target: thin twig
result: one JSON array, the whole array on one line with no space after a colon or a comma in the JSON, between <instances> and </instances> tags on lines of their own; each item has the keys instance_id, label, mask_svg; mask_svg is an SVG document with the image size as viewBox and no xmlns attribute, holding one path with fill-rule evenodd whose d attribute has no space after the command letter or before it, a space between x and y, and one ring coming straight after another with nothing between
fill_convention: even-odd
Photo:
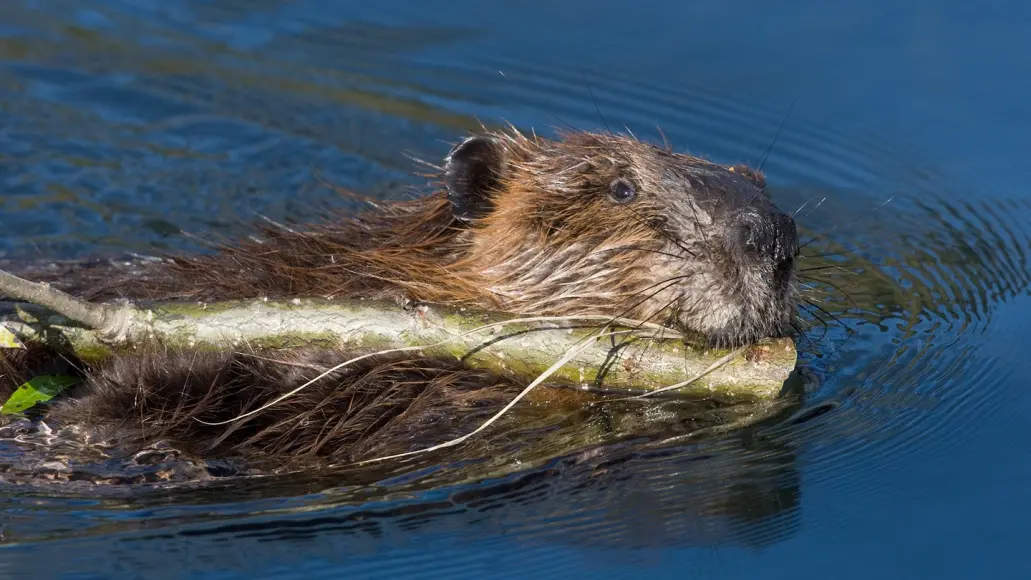
<instances>
[{"instance_id":1,"label":"thin twig","mask_svg":"<svg viewBox=\"0 0 1031 580\"><path fill-rule=\"evenodd\" d=\"M105 336L121 336L128 325L131 315L127 309L92 303L72 296L46 283L31 282L0 269L0 296L5 296L45 307L69 319L83 324Z\"/></svg>"},{"instance_id":2,"label":"thin twig","mask_svg":"<svg viewBox=\"0 0 1031 580\"><path fill-rule=\"evenodd\" d=\"M630 332L630 331L601 332L589 336L581 341L581 343L570 349L567 353L522 390L516 397L497 413L488 419L474 430L462 436L427 448L355 462L360 465L404 457L433 451L457 445L465 441L488 427L500 418L531 391L539 385L580 352L588 347L595 340L608 336Z\"/></svg>"}]
</instances>

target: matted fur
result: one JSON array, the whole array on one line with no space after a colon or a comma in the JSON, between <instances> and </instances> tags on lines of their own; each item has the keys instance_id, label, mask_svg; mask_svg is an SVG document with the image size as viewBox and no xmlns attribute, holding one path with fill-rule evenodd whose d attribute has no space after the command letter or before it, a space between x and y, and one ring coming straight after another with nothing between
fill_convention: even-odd
<instances>
[{"instance_id":1,"label":"matted fur","mask_svg":"<svg viewBox=\"0 0 1031 580\"><path fill-rule=\"evenodd\" d=\"M472 192L489 198L489 213L468 223L456 218L445 188L413 201L376 203L360 214L331 216L302 228L263 226L256 237L220 247L212 254L141 263L130 270L103 266L65 270L51 280L89 299L217 300L262 297L392 297L541 315L616 315L664 323L722 344L738 344L787 331L798 299L791 265L798 246L793 222L770 203L762 176L743 167L726 167L620 135L574 132L552 141L510 130L488 133L502 160L493 190ZM48 413L54 420L99 425L115 439L141 445L156 438L173 440L202 455L246 452L350 459L405 446L413 432L433 428L439 441L462 434L453 419L471 408L490 408L515 386L508 380L439 360L386 359L349 367L247 420L211 428L197 421L224 421L258 407L352 354L316 348L286 353L229 353L165 352L157 349L115 359L97 369L82 369L87 383ZM35 352L2 356L0 397L48 361ZM610 196L610 184L619 179L632 184L638 196L630 203L616 203Z\"/></svg>"},{"instance_id":2,"label":"matted fur","mask_svg":"<svg viewBox=\"0 0 1031 580\"><path fill-rule=\"evenodd\" d=\"M331 374L279 404L247 418L224 425L205 425L225 421L255 409L317 376L353 354L329 349L301 349L289 352L214 353L208 352L150 352L117 357L95 373L69 398L48 411L48 420L63 424L81 422L104 427L94 436L121 448L140 447L157 439L171 441L188 452L201 456L217 456L229 453L257 453L292 460L324 459L341 463L381 454L408 451L432 439L459 437L487 418L485 414L519 391L512 383L486 371L463 368L459 363L430 359L371 358Z\"/></svg>"}]
</instances>

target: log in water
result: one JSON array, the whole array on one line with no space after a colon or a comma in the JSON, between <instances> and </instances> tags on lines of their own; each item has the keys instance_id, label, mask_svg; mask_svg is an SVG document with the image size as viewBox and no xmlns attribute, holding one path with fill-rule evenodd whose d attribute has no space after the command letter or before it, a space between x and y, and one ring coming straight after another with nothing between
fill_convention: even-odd
<instances>
[{"instance_id":1,"label":"log in water","mask_svg":"<svg viewBox=\"0 0 1031 580\"><path fill-rule=\"evenodd\" d=\"M106 319L117 321L117 332L74 320L39 305L23 305L0 316L0 320L22 341L44 341L58 349L70 350L85 360L99 361L116 352L156 340L169 347L225 349L236 348L289 348L307 346L348 348L368 352L402 348L419 355L456 357L470 367L487 368L531 381L601 328L620 334L596 339L550 377L548 381L579 385L585 388L621 389L648 392L674 384L687 383L675 391L689 396L741 399L767 399L777 396L797 361L794 343L788 339L770 340L736 351L690 346L673 330L603 317L552 317L518 318L514 315L428 305L404 308L393 302L296 298L291 300L255 300L212 303L165 303L104 305Z\"/></svg>"}]
</instances>

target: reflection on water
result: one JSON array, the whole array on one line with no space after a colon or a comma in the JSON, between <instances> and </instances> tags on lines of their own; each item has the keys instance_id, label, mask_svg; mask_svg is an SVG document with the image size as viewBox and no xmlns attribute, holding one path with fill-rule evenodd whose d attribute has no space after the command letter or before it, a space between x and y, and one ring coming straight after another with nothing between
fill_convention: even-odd
<instances>
[{"instance_id":1,"label":"reflection on water","mask_svg":"<svg viewBox=\"0 0 1031 580\"><path fill-rule=\"evenodd\" d=\"M114 557L141 570L159 570L166 564L167 550L153 551L145 546L157 542L191 554L190 560L216 558L221 565L246 572L273 565L295 549L327 562L344 563L369 552L408 548L428 536L459 541L503 535L530 549L566 544L592 550L614 548L737 545L759 547L785 537L798 526L799 482L791 447L762 437L748 437L740 441L686 446L643 448L627 445L592 450L549 462L546 466L474 484L443 487L400 481L386 487L351 486L325 489L342 476L305 481L294 478L271 482L240 482L218 489L145 495L129 502L44 499L24 504L11 524L13 533L30 532L26 540L68 535L114 539ZM227 539L231 539L232 550L225 554ZM229 489L235 502L226 504ZM271 542L275 547L270 551L261 547ZM117 519L103 516L119 512ZM300 499L305 492L317 495Z\"/></svg>"},{"instance_id":2,"label":"reflection on water","mask_svg":"<svg viewBox=\"0 0 1031 580\"><path fill-rule=\"evenodd\" d=\"M628 401L599 403L586 410L579 397L540 395L551 401L515 408L486 433L459 448L399 461L324 470L313 477L300 472L245 477L239 466L223 461L202 462L156 449L142 457L126 457L114 450L109 454L48 429L26 430L23 420L0 429L0 483L20 492L15 504L43 502L8 522L4 535L8 541L27 542L73 535L118 534L138 529L139 521L134 517L106 518L111 507L129 501L136 511L148 513L147 529L160 529L188 524L188 535L216 535L246 530L255 535L311 536L311 530L336 530L363 521L358 531L366 530L370 517L392 527L394 517L418 515L419 526L405 525L403 529L422 534L437 527L480 525L481 511L520 522L528 537L583 544L646 545L658 542L674 545L765 544L790 531L798 493L791 442L755 435L756 430L797 409L798 378L780 404L694 405L672 399L662 403ZM224 504L199 521L184 520L172 504ZM100 502L60 518L62 498ZM269 496L288 497L318 490L318 497L299 497L285 505L268 508ZM411 498L402 509L389 507L395 498ZM480 412L467 420L471 429L487 416ZM439 443L431 432L416 447ZM268 519L271 513L288 518L283 524ZM237 503L225 505L228 489Z\"/></svg>"},{"instance_id":3,"label":"reflection on water","mask_svg":"<svg viewBox=\"0 0 1031 580\"><path fill-rule=\"evenodd\" d=\"M478 481L475 462L443 469L407 463L372 472L342 472L155 486L13 485L13 474L41 467L21 464L32 441L0 442L2 540L83 555L68 571L122 566L161 570L170 554L198 570L326 572L337 567L395 575L432 566L438 576L475 572L481 555L506 547L549 574L634 552L614 549L728 545L765 548L795 536L806 516L806 486L832 484L861 511L862 499L880 492L865 473L889 474L915 455L943 454L1007 399L998 395L1014 370L980 345L1000 307L1028 291L1029 202L989 195L870 135L840 134L794 111L766 164L775 202L798 213L807 244L801 265L807 280L800 395L746 428L694 437L658 427L635 438L600 437L582 449ZM478 36L471 29L365 24L332 11L292 13L286 1L247 2L98 3L87 10L72 2L19 0L0 7L0 258L71 257L192 248L181 232L238 231L258 213L278 220L311 216L325 203L341 203L311 170L330 183L384 195L405 195L404 186L418 183L406 153L432 160L477 123L622 128L724 161L758 160L790 107L753 102L706 87L682 88L625 73L464 51L461 61L432 52ZM25 570L39 554L11 549L2 565ZM79 470L126 471L101 459ZM486 443L469 454L489 458L494 451ZM432 560L438 548L450 554L446 564Z\"/></svg>"}]
</instances>

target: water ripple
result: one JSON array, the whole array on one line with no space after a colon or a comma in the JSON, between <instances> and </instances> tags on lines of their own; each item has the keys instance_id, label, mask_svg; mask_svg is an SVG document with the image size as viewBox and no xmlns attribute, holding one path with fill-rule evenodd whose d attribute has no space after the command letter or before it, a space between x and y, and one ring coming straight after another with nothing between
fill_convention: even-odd
<instances>
[{"instance_id":1,"label":"water ripple","mask_svg":"<svg viewBox=\"0 0 1031 580\"><path fill-rule=\"evenodd\" d=\"M795 209L808 244L801 266L813 277L800 383L800 404L788 404L750 427L696 437L688 428L655 430L632 439L620 438L501 477L461 479L466 466L419 470L406 463L373 475L345 472L298 478L228 479L198 486L102 490L95 488L4 489L5 542L25 542L93 558L160 570L168 558L139 547L157 541L182 562L285 574L274 563L303 561L316 576L343 562L368 575L413 573L431 566L441 574L475 571L481 552L504 556L503 544L519 541L524 565L573 570L595 557L632 559L637 546L767 546L793 536L805 518L805 486L831 487L842 499L836 516L850 518L863 497L881 494L911 457L940 455L1004 409L1013 373L1004 353L987 350L983 337L997 329L1000 309L1028 294L1031 202L985 192L883 135L844 135L794 109L765 166L775 201ZM163 12L114 3L89 26L136 30L138 35L100 36L86 26L40 20L35 11L6 9L11 28L34 30L33 42L0 38L0 164L6 196L0 231L0 251L73 254L163 245L184 248L178 229L224 229L252 210L277 218L302 211L295 193L307 184L313 163L343 185L384 191L414 182L400 150L438 154L464 130L506 119L520 126L625 127L657 141L658 127L679 148L733 162L760 159L791 103L763 103L760 95L728 95L706 87L650 82L625 74L492 55L461 61L419 56L422 49L475 38L475 32L367 26L350 21L290 21L272 26L279 2L263 2L241 23L236 2L191 6L204 14L204 29L189 30L197 15L178 4ZM558 558L554 546L584 547L584 561ZM427 537L455 558L435 561ZM213 39L231 29L235 41L219 47ZM312 187L305 200L329 199L329 193ZM0 462L9 462L11 449L0 447ZM99 541L114 547L92 555ZM30 552L11 552L14 563Z\"/></svg>"}]
</instances>

